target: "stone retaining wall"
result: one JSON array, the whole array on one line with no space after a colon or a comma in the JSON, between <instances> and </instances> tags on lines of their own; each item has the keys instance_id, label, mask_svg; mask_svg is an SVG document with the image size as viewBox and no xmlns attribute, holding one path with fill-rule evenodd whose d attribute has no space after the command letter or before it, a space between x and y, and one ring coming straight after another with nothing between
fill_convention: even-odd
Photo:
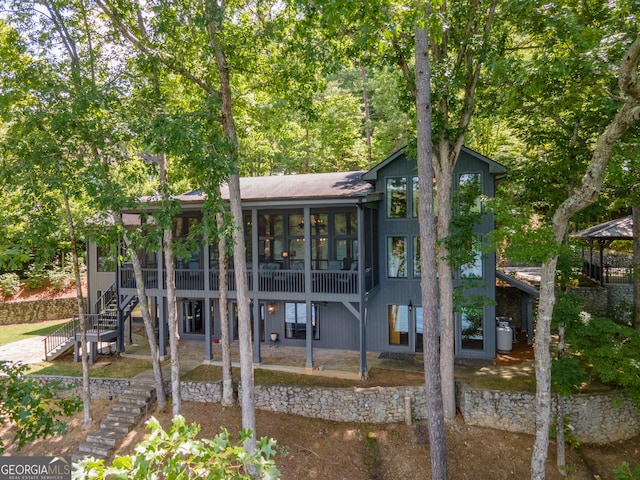
<instances>
[{"instance_id":1,"label":"stone retaining wall","mask_svg":"<svg viewBox=\"0 0 640 480\"><path fill-rule=\"evenodd\" d=\"M92 398L96 398L105 399L120 395L126 390L130 383L129 379L107 378L90 378L90 388ZM82 381L82 377L55 376L43 375L31 375L41 382L59 381L64 386L72 385L75 388L70 391L81 396Z\"/></svg>"},{"instance_id":2,"label":"stone retaining wall","mask_svg":"<svg viewBox=\"0 0 640 480\"><path fill-rule=\"evenodd\" d=\"M583 305L584 310L595 316L604 316L607 314L607 310L609 303L609 296L606 288L600 286L596 287L570 287L568 293L576 296L584 300Z\"/></svg>"},{"instance_id":3,"label":"stone retaining wall","mask_svg":"<svg viewBox=\"0 0 640 480\"><path fill-rule=\"evenodd\" d=\"M608 305L612 308L620 306L621 304L625 304L629 307L633 305L633 284L610 284L606 284L606 288L608 295Z\"/></svg>"},{"instance_id":4,"label":"stone retaining wall","mask_svg":"<svg viewBox=\"0 0 640 480\"><path fill-rule=\"evenodd\" d=\"M201 403L212 402L219 403L222 399L222 382L182 381L180 390L181 392L181 399L184 401L203 402ZM170 383L168 384L169 389L168 393L170 394Z\"/></svg>"},{"instance_id":5,"label":"stone retaining wall","mask_svg":"<svg viewBox=\"0 0 640 480\"><path fill-rule=\"evenodd\" d=\"M368 423L393 423L426 419L426 398L423 387L417 386L360 388L340 388L255 385L255 405L257 409L336 421ZM573 428L572 436L583 442L601 444L630 439L640 433L640 417L635 405L620 393L611 393L574 395L564 399L564 409ZM457 407L466 424L493 428L510 432L535 434L535 399L533 393L487 390L474 388L464 383L457 382ZM181 382L181 393L183 401L206 402L221 402L221 382L190 382ZM129 383L129 379L101 379L91 378L92 397L107 398L118 395L125 391ZM81 388L82 378L43 376L35 376L43 381L58 380ZM170 393L170 386L168 382L165 389Z\"/></svg>"},{"instance_id":6,"label":"stone retaining wall","mask_svg":"<svg viewBox=\"0 0 640 480\"><path fill-rule=\"evenodd\" d=\"M78 310L77 298L73 297L72 298L54 299L0 303L0 325L27 323L46 320L54 320L72 317Z\"/></svg>"},{"instance_id":7,"label":"stone retaining wall","mask_svg":"<svg viewBox=\"0 0 640 480\"><path fill-rule=\"evenodd\" d=\"M597 394L578 394L563 399L564 412L573 428L572 435L579 441L600 444L629 439L640 433L640 418L635 404L621 394L613 392ZM535 434L535 397L532 393L475 389L464 383L457 383L457 406L467 424L488 427L506 431ZM556 411L556 402L552 401L552 410Z\"/></svg>"},{"instance_id":8,"label":"stone retaining wall","mask_svg":"<svg viewBox=\"0 0 640 480\"><path fill-rule=\"evenodd\" d=\"M403 422L405 418L422 419L426 418L426 398L424 394L424 387L333 388L255 385L255 407L261 409L310 417L338 421L370 423ZM405 397L409 398L411 411L407 413Z\"/></svg>"}]
</instances>

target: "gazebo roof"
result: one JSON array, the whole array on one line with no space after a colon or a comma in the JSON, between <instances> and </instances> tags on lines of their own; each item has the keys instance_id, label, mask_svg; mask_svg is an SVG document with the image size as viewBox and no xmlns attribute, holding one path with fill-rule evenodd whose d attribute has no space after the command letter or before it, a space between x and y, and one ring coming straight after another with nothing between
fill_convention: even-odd
<instances>
[{"instance_id":1,"label":"gazebo roof","mask_svg":"<svg viewBox=\"0 0 640 480\"><path fill-rule=\"evenodd\" d=\"M596 240L612 241L615 240L633 240L633 219L631 215L629 216L613 220L590 227L572 235L574 237Z\"/></svg>"}]
</instances>

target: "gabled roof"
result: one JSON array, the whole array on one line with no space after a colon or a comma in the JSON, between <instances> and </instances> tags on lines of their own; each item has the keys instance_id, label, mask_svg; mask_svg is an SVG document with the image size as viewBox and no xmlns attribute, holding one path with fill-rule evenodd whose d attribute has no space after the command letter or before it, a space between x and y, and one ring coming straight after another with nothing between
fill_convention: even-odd
<instances>
[{"instance_id":1,"label":"gabled roof","mask_svg":"<svg viewBox=\"0 0 640 480\"><path fill-rule=\"evenodd\" d=\"M242 201L251 201L300 200L348 198L364 197L373 190L372 186L361 178L364 172L356 171L354 172L341 172L310 174L278 175L257 177L241 177L240 182ZM175 197L183 203L201 203L205 199L202 191L193 191ZM224 184L221 189L223 201L229 199L228 185Z\"/></svg>"},{"instance_id":2,"label":"gabled roof","mask_svg":"<svg viewBox=\"0 0 640 480\"><path fill-rule=\"evenodd\" d=\"M392 154L384 160L372 168L363 175L363 179L369 181L373 182L377 180L377 176L379 171L390 163L394 161L399 157L405 154L406 147L403 147ZM493 174L505 173L508 169L502 165L479 153L465 146L463 146L461 151L485 163L489 166L489 172Z\"/></svg>"},{"instance_id":3,"label":"gabled roof","mask_svg":"<svg viewBox=\"0 0 640 480\"><path fill-rule=\"evenodd\" d=\"M633 240L633 219L631 215L629 216L609 221L593 226L571 235L573 237L583 238L595 240L607 240L611 241L616 240Z\"/></svg>"}]
</instances>

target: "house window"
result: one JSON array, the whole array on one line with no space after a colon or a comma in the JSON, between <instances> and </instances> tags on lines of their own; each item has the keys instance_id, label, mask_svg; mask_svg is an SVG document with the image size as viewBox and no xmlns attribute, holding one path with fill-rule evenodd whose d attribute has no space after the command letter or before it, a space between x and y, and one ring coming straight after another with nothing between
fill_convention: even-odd
<instances>
[{"instance_id":1,"label":"house window","mask_svg":"<svg viewBox=\"0 0 640 480\"><path fill-rule=\"evenodd\" d=\"M472 245L470 253L470 259L468 263L461 266L461 277L466 278L483 278L483 255L480 249L480 237L473 236Z\"/></svg>"},{"instance_id":2,"label":"house window","mask_svg":"<svg viewBox=\"0 0 640 480\"><path fill-rule=\"evenodd\" d=\"M313 264L316 269L325 269L329 258L329 240L328 238L329 228L328 224L329 220L329 215L326 213L312 213L310 217L311 221L312 253L311 251Z\"/></svg>"},{"instance_id":3,"label":"house window","mask_svg":"<svg viewBox=\"0 0 640 480\"><path fill-rule=\"evenodd\" d=\"M482 211L482 173L464 173L459 175L459 195L460 209L475 213Z\"/></svg>"},{"instance_id":4,"label":"house window","mask_svg":"<svg viewBox=\"0 0 640 480\"><path fill-rule=\"evenodd\" d=\"M184 300L181 304L182 308L181 315L181 333L188 334L204 334L203 304L203 300Z\"/></svg>"},{"instance_id":5,"label":"house window","mask_svg":"<svg viewBox=\"0 0 640 480\"><path fill-rule=\"evenodd\" d=\"M412 179L412 217L417 218L419 215L419 182L417 176L413 176Z\"/></svg>"},{"instance_id":6,"label":"house window","mask_svg":"<svg viewBox=\"0 0 640 480\"><path fill-rule=\"evenodd\" d=\"M97 246L97 272L115 272L116 260L116 246L113 244L106 246Z\"/></svg>"},{"instance_id":7,"label":"house window","mask_svg":"<svg viewBox=\"0 0 640 480\"><path fill-rule=\"evenodd\" d=\"M271 262L281 260L281 254L284 249L284 240L283 215L279 214L262 214L258 216L258 227L259 245L258 250L260 262Z\"/></svg>"},{"instance_id":8,"label":"house window","mask_svg":"<svg viewBox=\"0 0 640 480\"><path fill-rule=\"evenodd\" d=\"M461 323L461 333L462 349L477 350L483 350L484 346L484 327L483 329L484 319L483 314L481 310L468 308L470 309L463 309L460 315Z\"/></svg>"},{"instance_id":9,"label":"house window","mask_svg":"<svg viewBox=\"0 0 640 480\"><path fill-rule=\"evenodd\" d=\"M387 205L387 218L406 218L407 214L407 177L395 177L393 178L388 178L386 187Z\"/></svg>"},{"instance_id":10,"label":"house window","mask_svg":"<svg viewBox=\"0 0 640 480\"><path fill-rule=\"evenodd\" d=\"M406 257L406 236L392 236L387 239L388 244L387 255L387 274L389 278L407 278Z\"/></svg>"},{"instance_id":11,"label":"house window","mask_svg":"<svg viewBox=\"0 0 640 480\"><path fill-rule=\"evenodd\" d=\"M353 268L358 257L357 224L357 212L338 212L334 214L334 245L335 259L342 262L341 268L347 270Z\"/></svg>"},{"instance_id":12,"label":"house window","mask_svg":"<svg viewBox=\"0 0 640 480\"><path fill-rule=\"evenodd\" d=\"M388 305L388 312L389 338L389 345L409 345L409 309L407 305Z\"/></svg>"},{"instance_id":13,"label":"house window","mask_svg":"<svg viewBox=\"0 0 640 480\"><path fill-rule=\"evenodd\" d=\"M423 335L424 331L423 326L423 308L420 306L414 308L415 310L415 351L424 351Z\"/></svg>"},{"instance_id":14,"label":"house window","mask_svg":"<svg viewBox=\"0 0 640 480\"><path fill-rule=\"evenodd\" d=\"M413 276L420 279L421 273L421 267L420 262L421 258L420 247L420 236L413 236Z\"/></svg>"},{"instance_id":15,"label":"house window","mask_svg":"<svg viewBox=\"0 0 640 480\"><path fill-rule=\"evenodd\" d=\"M417 176L412 176L412 217L416 219L419 215L419 195L420 197L419 181ZM434 178L433 183L433 207L434 215L437 216L437 205L436 184Z\"/></svg>"},{"instance_id":16,"label":"house window","mask_svg":"<svg viewBox=\"0 0 640 480\"><path fill-rule=\"evenodd\" d=\"M291 303L287 302L285 305L285 338L290 339L306 339L307 312L306 307L306 303ZM318 316L318 306L313 304L311 308L312 318L313 340L320 340Z\"/></svg>"}]
</instances>

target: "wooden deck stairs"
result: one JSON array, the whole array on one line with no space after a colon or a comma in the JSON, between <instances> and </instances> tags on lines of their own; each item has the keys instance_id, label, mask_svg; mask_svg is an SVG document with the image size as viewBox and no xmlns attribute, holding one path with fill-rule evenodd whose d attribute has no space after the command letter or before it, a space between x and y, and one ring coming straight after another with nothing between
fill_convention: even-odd
<instances>
[{"instance_id":1,"label":"wooden deck stairs","mask_svg":"<svg viewBox=\"0 0 640 480\"><path fill-rule=\"evenodd\" d=\"M118 302L115 281L96 302L94 310L100 312L96 314L86 314L87 330L87 341L94 343L112 341L118 336L118 308L122 313L123 323L130 319L133 310L139 302L137 295L121 296ZM80 328L79 315L75 314L72 320L62 325L43 340L45 353L45 361L51 361L65 353L80 341Z\"/></svg>"}]
</instances>

